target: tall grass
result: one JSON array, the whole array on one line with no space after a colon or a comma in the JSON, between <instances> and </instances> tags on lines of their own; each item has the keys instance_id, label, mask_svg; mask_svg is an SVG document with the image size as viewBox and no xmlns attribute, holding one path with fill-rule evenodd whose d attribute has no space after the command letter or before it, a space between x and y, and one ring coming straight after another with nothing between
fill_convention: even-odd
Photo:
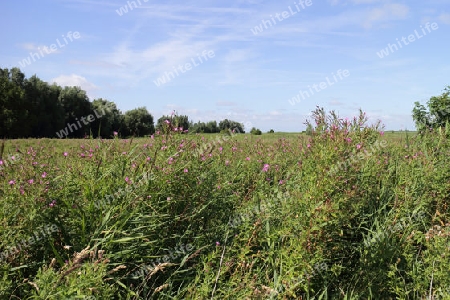
<instances>
[{"instance_id":1,"label":"tall grass","mask_svg":"<svg viewBox=\"0 0 450 300\"><path fill-rule=\"evenodd\" d=\"M313 114L312 134L285 139L243 136L220 139L221 143L211 143L208 136L183 134L172 132L137 140L87 140L69 141L41 140L7 141L3 156L20 155L20 160L0 170L1 223L0 230L0 252L10 252L0 263L0 294L2 298L37 299L95 298L100 299L436 299L449 299L449 217L448 206L450 183L448 138L438 132L423 136L407 135L400 141L386 138L379 123L369 126L364 112L352 120L342 120L336 114L317 109ZM40 240L22 247L20 251L9 251L22 240L29 239L37 229L53 223L58 228ZM386 146L375 149L370 145L384 141ZM337 163L344 167L332 169Z\"/></svg>"}]
</instances>

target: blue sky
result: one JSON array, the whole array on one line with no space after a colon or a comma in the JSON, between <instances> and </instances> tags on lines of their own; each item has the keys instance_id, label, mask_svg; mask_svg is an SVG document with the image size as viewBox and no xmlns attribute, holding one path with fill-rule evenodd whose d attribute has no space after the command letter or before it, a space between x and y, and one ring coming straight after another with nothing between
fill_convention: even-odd
<instances>
[{"instance_id":1,"label":"blue sky","mask_svg":"<svg viewBox=\"0 0 450 300\"><path fill-rule=\"evenodd\" d=\"M329 0L293 1L232 0L220 2L201 0L190 1L54 0L28 1L4 1L1 6L0 67L20 67L28 77L35 74L43 80L60 84L81 86L92 99L101 97L115 102L122 111L144 106L157 118L174 110L197 121L232 119L265 131L272 128L277 131L302 131L309 113L318 105L337 112L344 117L354 116L361 107L373 121L381 119L387 130L414 129L411 113L414 101L426 102L431 96L441 94L445 86L449 85L450 64L449 60L450 4L448 0L409 1L383 0Z\"/></svg>"}]
</instances>

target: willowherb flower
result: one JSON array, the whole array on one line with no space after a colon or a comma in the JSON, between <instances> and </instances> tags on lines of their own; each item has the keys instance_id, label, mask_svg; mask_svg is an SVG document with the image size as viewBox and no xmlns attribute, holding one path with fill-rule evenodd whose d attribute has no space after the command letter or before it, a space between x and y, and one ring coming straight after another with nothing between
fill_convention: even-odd
<instances>
[{"instance_id":1,"label":"willowherb flower","mask_svg":"<svg viewBox=\"0 0 450 300\"><path fill-rule=\"evenodd\" d=\"M15 180L11 180L7 183L9 183L9 185L13 185L17 183L16 182Z\"/></svg>"},{"instance_id":2,"label":"willowherb flower","mask_svg":"<svg viewBox=\"0 0 450 300\"><path fill-rule=\"evenodd\" d=\"M358 144L356 145L357 149L361 149L361 144Z\"/></svg>"},{"instance_id":3,"label":"willowherb flower","mask_svg":"<svg viewBox=\"0 0 450 300\"><path fill-rule=\"evenodd\" d=\"M268 164L264 164L263 168L262 169L263 172L267 172L269 169L270 165Z\"/></svg>"},{"instance_id":4,"label":"willowherb flower","mask_svg":"<svg viewBox=\"0 0 450 300\"><path fill-rule=\"evenodd\" d=\"M118 134L119 133L115 131L113 132L114 136L117 136Z\"/></svg>"},{"instance_id":5,"label":"willowherb flower","mask_svg":"<svg viewBox=\"0 0 450 300\"><path fill-rule=\"evenodd\" d=\"M69 153L65 152L62 154L66 157L69 155L67 154Z\"/></svg>"},{"instance_id":6,"label":"willowherb flower","mask_svg":"<svg viewBox=\"0 0 450 300\"><path fill-rule=\"evenodd\" d=\"M188 173L188 169L186 167L184 170L184 173Z\"/></svg>"},{"instance_id":7,"label":"willowherb flower","mask_svg":"<svg viewBox=\"0 0 450 300\"><path fill-rule=\"evenodd\" d=\"M31 179L27 181L29 184L33 184L35 182L33 181L35 180Z\"/></svg>"}]
</instances>

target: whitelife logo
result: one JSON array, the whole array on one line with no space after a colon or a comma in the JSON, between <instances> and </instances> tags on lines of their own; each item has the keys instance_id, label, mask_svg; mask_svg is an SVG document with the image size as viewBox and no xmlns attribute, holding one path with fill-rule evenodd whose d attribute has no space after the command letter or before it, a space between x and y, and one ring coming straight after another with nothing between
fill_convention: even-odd
<instances>
[{"instance_id":1,"label":"whitelife logo","mask_svg":"<svg viewBox=\"0 0 450 300\"><path fill-rule=\"evenodd\" d=\"M213 50L208 51L204 50L201 56L197 53L197 61L195 58L191 58L192 65L190 62L189 62L184 65L178 65L178 68L174 67L173 68L174 72L170 71L168 72L166 71L164 75L160 77L153 81L157 87L158 87L169 82L179 76L181 75L178 71L178 70L183 74L191 70L193 66L196 67L209 60L207 59L215 57L215 54ZM196 62L198 61L199 63Z\"/></svg>"},{"instance_id":2,"label":"whitelife logo","mask_svg":"<svg viewBox=\"0 0 450 300\"><path fill-rule=\"evenodd\" d=\"M300 0L298 3L294 2L297 11L293 10L291 6L288 6L289 11L284 11L281 13L276 13L274 18L271 14L269 20L262 20L262 21L259 25L254 27L255 28L250 29L254 35L256 35L263 32L264 30L277 24L275 18L280 22L298 13L303 9L303 10L312 5L312 0ZM301 8L299 6L300 4Z\"/></svg>"},{"instance_id":3,"label":"whitelife logo","mask_svg":"<svg viewBox=\"0 0 450 300\"><path fill-rule=\"evenodd\" d=\"M80 33L76 31L72 33L72 31L68 31L67 35L62 35L64 43L61 42L59 38L57 39L56 40L56 44L54 43L49 46L50 47L45 46L41 48L42 47L38 47L38 52L30 52L29 56L21 61L19 61L19 65L23 68L24 68L32 63L32 61L35 62L40 59L48 55L57 51L57 50L62 48L69 44L69 40L71 42L80 38Z\"/></svg>"},{"instance_id":4,"label":"whitelife logo","mask_svg":"<svg viewBox=\"0 0 450 300\"><path fill-rule=\"evenodd\" d=\"M125 5L116 10L116 13L120 16L122 16L130 11L131 11L136 8L137 9L139 3L139 6L143 5L140 0L136 0L138 1L127 1L127 5ZM149 1L150 0L141 0L145 3Z\"/></svg>"},{"instance_id":5,"label":"whitelife logo","mask_svg":"<svg viewBox=\"0 0 450 300\"><path fill-rule=\"evenodd\" d=\"M403 47L403 45L406 46L416 41L417 40L422 38L433 31L438 29L439 28L438 24L434 22L430 24L430 22L427 22L424 29L421 25L420 27L423 34L424 35L420 35L420 33L416 30L414 30L414 33L409 35L408 36L407 38L403 36L399 41L398 37L397 40L396 38L397 44L388 44L387 47L377 52L377 55L381 58L387 57L388 56L396 51L397 51Z\"/></svg>"},{"instance_id":6,"label":"whitelife logo","mask_svg":"<svg viewBox=\"0 0 450 300\"><path fill-rule=\"evenodd\" d=\"M76 123L67 123L67 126L59 132L55 132L59 139L60 138L67 137L69 133L69 129L71 133L83 127L77 117L76 120L78 126L77 128ZM86 117L81 117L81 120L85 126L92 122L96 120L93 114L90 115ZM103 114L99 114L96 110L94 110L95 116L99 119L106 114L104 109L102 110Z\"/></svg>"},{"instance_id":7,"label":"whitelife logo","mask_svg":"<svg viewBox=\"0 0 450 300\"><path fill-rule=\"evenodd\" d=\"M300 96L303 100L304 100L314 95L314 89L317 93L329 87L340 81L344 80L346 77L350 76L350 73L348 69L343 70L339 69L336 76L333 72L332 75L334 81L330 81L329 77L328 76L325 78L327 82L321 82L318 84L313 84L312 86L308 85L309 91L304 91L300 90L298 94L294 97L288 100L291 105L295 105L295 103L297 103L301 102Z\"/></svg>"}]
</instances>

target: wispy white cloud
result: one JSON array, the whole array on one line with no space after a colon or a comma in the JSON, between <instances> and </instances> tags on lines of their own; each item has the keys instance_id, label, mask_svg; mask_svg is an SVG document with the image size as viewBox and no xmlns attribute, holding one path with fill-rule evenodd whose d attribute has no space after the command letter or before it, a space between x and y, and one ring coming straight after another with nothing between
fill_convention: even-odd
<instances>
[{"instance_id":1,"label":"wispy white cloud","mask_svg":"<svg viewBox=\"0 0 450 300\"><path fill-rule=\"evenodd\" d=\"M93 94L98 88L96 85L90 82L84 77L79 75L73 74L69 75L61 75L57 77L52 79L51 82L54 82L62 86L75 86L80 87L87 92L88 96L92 99Z\"/></svg>"}]
</instances>

